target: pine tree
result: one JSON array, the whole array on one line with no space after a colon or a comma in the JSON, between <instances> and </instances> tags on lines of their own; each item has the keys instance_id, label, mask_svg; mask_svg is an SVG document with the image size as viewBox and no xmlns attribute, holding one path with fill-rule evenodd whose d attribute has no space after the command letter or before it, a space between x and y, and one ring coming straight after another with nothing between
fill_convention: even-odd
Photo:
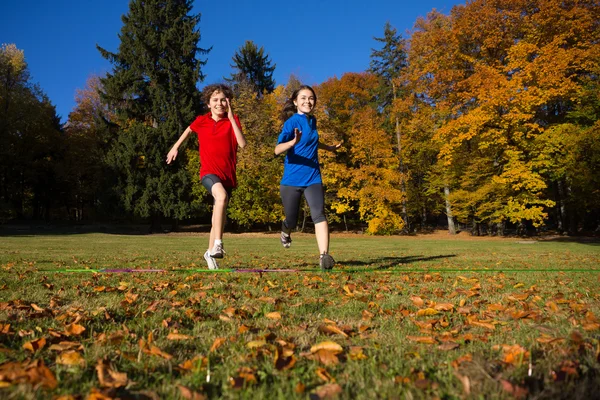
<instances>
[{"instance_id":1,"label":"pine tree","mask_svg":"<svg viewBox=\"0 0 600 400\"><path fill-rule=\"evenodd\" d=\"M252 41L246 41L244 45L236 52L232 59L234 63L231 67L235 69L230 78L225 78L226 81L234 83L234 87L243 82L248 82L253 85L255 91L260 98L265 93L271 93L275 88L275 82L273 78L273 73L275 69L276 65L272 65L268 55L266 55L263 47L258 48L256 44Z\"/></svg>"},{"instance_id":2,"label":"pine tree","mask_svg":"<svg viewBox=\"0 0 600 400\"><path fill-rule=\"evenodd\" d=\"M403 88L400 84L399 79L403 71L407 65L406 42L387 21L384 27L384 37L380 38L374 37L376 41L382 43L383 47L379 50L372 49L370 67L370 71L380 78L380 85L378 91L379 105L386 116L386 130L394 132L396 141L397 151L400 160L399 167L401 173L404 174L404 164L402 154L402 133L400 127L399 116L393 110L392 106L395 100L399 97L405 96ZM401 189L405 196L402 208L402 215L406 226L408 229L408 216L406 202L406 186L403 178L401 184Z\"/></svg>"},{"instance_id":3,"label":"pine tree","mask_svg":"<svg viewBox=\"0 0 600 400\"><path fill-rule=\"evenodd\" d=\"M118 129L107 158L108 162L116 170L118 178L116 188L127 210L142 218L151 217L154 228L161 216L169 217L179 220L189 216L191 209L189 177L185 169L186 163L184 151L176 164L166 166L165 156L179 135L190 124L200 107L200 97L195 85L205 79L200 68L207 62L196 58L207 53L211 50L198 48L200 33L197 28L201 16L191 14L193 0L172 0L167 2L158 0L131 0L128 14L122 17L124 23L120 35L121 42L117 53L110 52L98 46L100 53L113 64L113 71L102 80L103 90L102 99L116 110Z\"/></svg>"}]
</instances>

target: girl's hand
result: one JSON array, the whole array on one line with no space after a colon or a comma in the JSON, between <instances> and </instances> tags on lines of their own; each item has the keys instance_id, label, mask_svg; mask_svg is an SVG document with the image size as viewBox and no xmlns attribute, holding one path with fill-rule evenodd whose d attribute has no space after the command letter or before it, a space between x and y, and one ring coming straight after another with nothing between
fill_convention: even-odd
<instances>
[{"instance_id":1,"label":"girl's hand","mask_svg":"<svg viewBox=\"0 0 600 400\"><path fill-rule=\"evenodd\" d=\"M342 140L341 142L332 146L331 147L331 151L335 152L342 146L343 142Z\"/></svg>"},{"instance_id":2,"label":"girl's hand","mask_svg":"<svg viewBox=\"0 0 600 400\"><path fill-rule=\"evenodd\" d=\"M166 163L169 164L176 159L177 155L178 155L178 151L176 148L172 148L169 152L166 159Z\"/></svg>"},{"instance_id":3,"label":"girl's hand","mask_svg":"<svg viewBox=\"0 0 600 400\"><path fill-rule=\"evenodd\" d=\"M301 139L302 135L302 130L301 132L298 128L294 128L294 134L293 145L297 144Z\"/></svg>"}]
</instances>

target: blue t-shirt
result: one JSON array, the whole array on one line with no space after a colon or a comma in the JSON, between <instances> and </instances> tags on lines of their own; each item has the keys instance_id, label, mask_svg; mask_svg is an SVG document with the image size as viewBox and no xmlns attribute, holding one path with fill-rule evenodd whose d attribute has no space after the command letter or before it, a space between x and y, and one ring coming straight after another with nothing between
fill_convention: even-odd
<instances>
[{"instance_id":1,"label":"blue t-shirt","mask_svg":"<svg viewBox=\"0 0 600 400\"><path fill-rule=\"evenodd\" d=\"M294 137L294 128L298 128L302 133L300 141L294 146L287 151L284 163L284 172L281 181L282 185L305 187L322 182L318 157L318 149L319 137L316 124L316 117L297 113L292 116L284 123L282 131L278 138L278 144L292 140Z\"/></svg>"}]
</instances>

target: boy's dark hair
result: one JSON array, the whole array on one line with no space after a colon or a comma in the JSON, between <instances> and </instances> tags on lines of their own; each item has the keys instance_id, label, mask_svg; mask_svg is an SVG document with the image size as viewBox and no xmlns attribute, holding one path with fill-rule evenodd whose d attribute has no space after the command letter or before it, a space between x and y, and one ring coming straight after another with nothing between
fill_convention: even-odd
<instances>
[{"instance_id":1,"label":"boy's dark hair","mask_svg":"<svg viewBox=\"0 0 600 400\"><path fill-rule=\"evenodd\" d=\"M306 89L312 92L315 99L315 107L317 102L317 96L313 88L307 85L302 85L292 93L291 98L287 99L283 107L280 117L284 122L288 119L294 114L297 113L297 108L293 101L297 99L299 92Z\"/></svg>"},{"instance_id":2,"label":"boy's dark hair","mask_svg":"<svg viewBox=\"0 0 600 400\"><path fill-rule=\"evenodd\" d=\"M202 91L201 97L205 105L209 104L210 99L212 95L215 91L223 93L226 97L232 100L234 95L232 89L228 85L222 84L212 84L205 87Z\"/></svg>"}]
</instances>

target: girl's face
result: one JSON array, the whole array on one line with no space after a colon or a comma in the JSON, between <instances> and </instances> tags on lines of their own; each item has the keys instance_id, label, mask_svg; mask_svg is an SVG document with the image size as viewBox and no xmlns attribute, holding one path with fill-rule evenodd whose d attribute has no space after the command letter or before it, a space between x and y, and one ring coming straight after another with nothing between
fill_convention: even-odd
<instances>
[{"instance_id":1,"label":"girl's face","mask_svg":"<svg viewBox=\"0 0 600 400\"><path fill-rule=\"evenodd\" d=\"M305 114L309 114L313 111L316 101L315 97L312 91L308 89L302 89L298 94L297 98L294 101L294 105L297 107L298 113Z\"/></svg>"},{"instance_id":2,"label":"girl's face","mask_svg":"<svg viewBox=\"0 0 600 400\"><path fill-rule=\"evenodd\" d=\"M211 95L208 106L213 116L221 116L228 112L228 108L227 99L224 93L219 91L215 91Z\"/></svg>"}]
</instances>

